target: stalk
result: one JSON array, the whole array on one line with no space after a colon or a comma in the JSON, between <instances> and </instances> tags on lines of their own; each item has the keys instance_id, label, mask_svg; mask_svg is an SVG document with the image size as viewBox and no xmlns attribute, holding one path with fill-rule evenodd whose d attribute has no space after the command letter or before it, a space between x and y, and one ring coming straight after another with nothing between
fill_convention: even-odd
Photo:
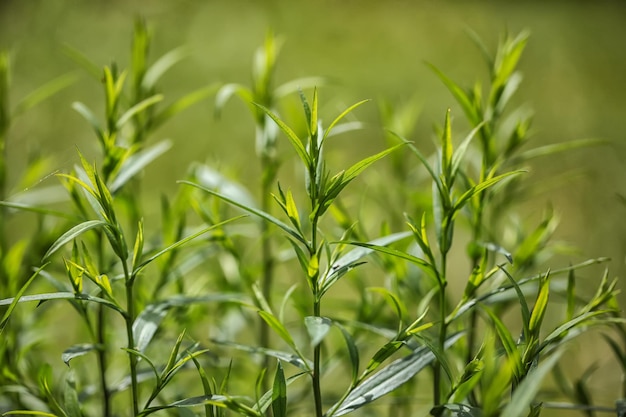
<instances>
[{"instance_id":1,"label":"stalk","mask_svg":"<svg viewBox=\"0 0 626 417\"><path fill-rule=\"evenodd\" d=\"M128 344L128 349L134 349L133 323L135 319L134 294L133 291L134 280L129 273L127 264L124 260L122 263L124 271L125 281L127 306L125 320ZM131 379L131 392L133 411L133 416L138 416L138 397L137 364L137 357L133 354L129 352L128 354Z\"/></svg>"},{"instance_id":2,"label":"stalk","mask_svg":"<svg viewBox=\"0 0 626 417\"><path fill-rule=\"evenodd\" d=\"M316 417L322 417L323 415L322 404L320 372L321 356L321 342L315 346L314 351L314 355L313 362L314 366L313 375L313 390L316 412ZM320 301L316 298L313 307L313 314L316 318L321 316L321 308Z\"/></svg>"}]
</instances>

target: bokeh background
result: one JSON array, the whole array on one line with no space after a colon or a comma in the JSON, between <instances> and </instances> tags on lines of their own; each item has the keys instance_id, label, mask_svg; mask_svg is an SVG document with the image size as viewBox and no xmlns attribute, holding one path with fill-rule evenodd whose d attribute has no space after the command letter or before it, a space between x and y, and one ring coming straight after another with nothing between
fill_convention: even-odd
<instances>
[{"instance_id":1,"label":"bokeh background","mask_svg":"<svg viewBox=\"0 0 626 417\"><path fill-rule=\"evenodd\" d=\"M555 237L580 249L567 260L573 262L592 257L609 256L612 276L626 277L626 205L620 196L626 196L626 39L626 1L344 1L322 0L316 2L231 0L227 1L176 0L113 1L43 0L0 0L0 46L9 50L13 67L11 98L16 100L52 78L77 70L77 65L62 52L65 43L79 50L100 66L116 61L122 69L130 62L130 42L135 16L143 16L154 30L153 59L182 44L190 47L190 56L167 73L161 85L168 101L215 81L249 83L252 55L270 28L285 40L279 60L277 82L310 75L326 76L333 81L320 92L330 115L359 99L370 98L375 102L358 110L358 118L375 126L359 135L358 141L341 142L343 152L359 157L386 146L379 124L377 101L403 102L414 101L422 110L411 138L420 146L431 147L434 124L441 123L446 108L451 107L458 123L454 124L458 139L468 131L459 107L425 62L431 62L459 83L470 87L477 79L487 83L487 68L466 32L473 29L493 51L501 35L527 29L532 33L520 66L525 79L514 101L534 109L532 146L589 138L606 139L605 145L571 151L555 157L539 159L530 167L529 180L541 186L524 207L529 216L551 204L562 220ZM210 100L180 114L156 133L157 138L172 138L175 149L152 165L147 179L155 192L172 192L192 161L213 162L242 180L256 184L258 172L252 140L253 125L242 103L229 103L219 121L213 117L213 105ZM79 78L75 84L16 120L10 133L8 147L11 181L19 176L32 152L54 156L58 169L69 169L76 160L76 146L88 155L97 149L89 126L70 108L72 101L81 101L102 114L100 87L78 69ZM608 392L602 402L610 404L613 393Z\"/></svg>"}]
</instances>

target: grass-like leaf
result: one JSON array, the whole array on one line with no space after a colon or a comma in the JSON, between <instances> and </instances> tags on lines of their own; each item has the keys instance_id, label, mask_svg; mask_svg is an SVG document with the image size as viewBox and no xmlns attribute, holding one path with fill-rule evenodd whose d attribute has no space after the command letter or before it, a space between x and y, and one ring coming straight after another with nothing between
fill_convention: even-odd
<instances>
[{"instance_id":1,"label":"grass-like leaf","mask_svg":"<svg viewBox=\"0 0 626 417\"><path fill-rule=\"evenodd\" d=\"M17 298L18 297L0 300L0 306L13 304L12 303L17 299L19 303L23 302L40 301L38 302L53 300L59 300L63 299L68 300L79 300L93 302L101 304L118 312L125 316L126 312L118 305L110 301L83 293L59 292L54 293L48 293L24 296Z\"/></svg>"},{"instance_id":2,"label":"grass-like leaf","mask_svg":"<svg viewBox=\"0 0 626 417\"><path fill-rule=\"evenodd\" d=\"M118 190L144 168L153 161L171 148L172 144L171 140L165 140L132 155L125 160L115 177L108 187L111 193L114 193Z\"/></svg>"},{"instance_id":3,"label":"grass-like leaf","mask_svg":"<svg viewBox=\"0 0 626 417\"><path fill-rule=\"evenodd\" d=\"M562 351L559 351L543 362L527 375L514 392L508 405L502 411L500 415L508 417L522 417L527 415L532 401L541 387L541 383L560 358Z\"/></svg>"},{"instance_id":4,"label":"grass-like leaf","mask_svg":"<svg viewBox=\"0 0 626 417\"><path fill-rule=\"evenodd\" d=\"M147 98L134 105L120 116L116 123L117 129L121 129L129 120L137 114L143 111L149 107L154 105L160 102L164 99L164 95L158 94Z\"/></svg>"},{"instance_id":5,"label":"grass-like leaf","mask_svg":"<svg viewBox=\"0 0 626 417\"><path fill-rule=\"evenodd\" d=\"M0 323L0 335L1 335L8 322L9 319L13 311L17 305L23 298L22 296L30 285L39 274L48 264L46 263L35 271L22 286L14 298L4 300L0 300L0 305L9 305L8 309L5 312Z\"/></svg>"},{"instance_id":6,"label":"grass-like leaf","mask_svg":"<svg viewBox=\"0 0 626 417\"><path fill-rule=\"evenodd\" d=\"M278 359L283 362L288 363L310 374L313 365L312 361L292 353L271 349L255 346L250 346L224 341L212 340L216 343L234 348L245 352L266 355Z\"/></svg>"},{"instance_id":7,"label":"grass-like leaf","mask_svg":"<svg viewBox=\"0 0 626 417\"><path fill-rule=\"evenodd\" d=\"M276 370L276 372L273 384L272 397L272 409L273 417L286 417L287 413L287 389L285 377L282 365L279 360Z\"/></svg>"},{"instance_id":8,"label":"grass-like leaf","mask_svg":"<svg viewBox=\"0 0 626 417\"><path fill-rule=\"evenodd\" d=\"M279 127L285 134L291 143L300 159L301 159L305 167L310 167L312 163L311 159L304 146L301 140L293 130L288 126L274 113L269 109L261 104L257 103L252 103L268 115Z\"/></svg>"},{"instance_id":9,"label":"grass-like leaf","mask_svg":"<svg viewBox=\"0 0 626 417\"><path fill-rule=\"evenodd\" d=\"M13 112L13 117L19 115L62 90L77 81L78 76L74 73L66 74L52 80L36 89L21 100L16 106Z\"/></svg>"},{"instance_id":10,"label":"grass-like leaf","mask_svg":"<svg viewBox=\"0 0 626 417\"><path fill-rule=\"evenodd\" d=\"M296 230L267 213L252 207L249 207L222 194L214 191L208 188L193 182L183 180L178 182L180 183L190 185L200 189L225 201L233 205L251 213L261 218L266 220L282 229L298 241L306 245L307 243L306 239L301 236Z\"/></svg>"},{"instance_id":11,"label":"grass-like leaf","mask_svg":"<svg viewBox=\"0 0 626 417\"><path fill-rule=\"evenodd\" d=\"M66 232L54 242L45 254L43 258L44 260L48 258L66 244L87 231L93 229L101 227L106 227L110 225L106 222L101 220L89 220L75 226Z\"/></svg>"},{"instance_id":12,"label":"grass-like leaf","mask_svg":"<svg viewBox=\"0 0 626 417\"><path fill-rule=\"evenodd\" d=\"M322 295L328 291L332 285L336 282L352 268L360 264L359 262L361 259L375 251L375 249L367 246L361 246L351 250L332 263L329 270L324 274L320 280L320 290ZM370 245L381 246L385 246L410 236L411 232L400 232L378 238L369 242Z\"/></svg>"},{"instance_id":13,"label":"grass-like leaf","mask_svg":"<svg viewBox=\"0 0 626 417\"><path fill-rule=\"evenodd\" d=\"M353 389L342 402L332 407L326 417L336 417L344 415L354 411L363 406L368 404L389 393L401 386L426 367L435 359L435 355L426 347L420 347L407 356L392 362L388 365ZM447 348L451 346L462 337L462 333L457 333L446 340L445 347Z\"/></svg>"}]
</instances>

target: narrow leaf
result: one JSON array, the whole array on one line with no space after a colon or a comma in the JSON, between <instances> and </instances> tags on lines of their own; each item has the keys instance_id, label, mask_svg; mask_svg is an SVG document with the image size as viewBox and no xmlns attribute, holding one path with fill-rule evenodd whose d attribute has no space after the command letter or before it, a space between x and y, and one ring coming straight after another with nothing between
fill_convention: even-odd
<instances>
[{"instance_id":1,"label":"narrow leaf","mask_svg":"<svg viewBox=\"0 0 626 417\"><path fill-rule=\"evenodd\" d=\"M114 193L119 189L138 173L149 164L172 147L172 142L169 140L165 140L134 154L127 158L121 166L114 179L109 186L110 193Z\"/></svg>"},{"instance_id":2,"label":"narrow leaf","mask_svg":"<svg viewBox=\"0 0 626 417\"><path fill-rule=\"evenodd\" d=\"M216 343L250 353L260 354L278 359L281 361L288 363L308 373L310 373L313 368L313 363L309 360L292 353L255 346L250 346L224 341L212 340Z\"/></svg>"},{"instance_id":3,"label":"narrow leaf","mask_svg":"<svg viewBox=\"0 0 626 417\"><path fill-rule=\"evenodd\" d=\"M116 123L117 129L121 129L129 120L137 114L143 111L147 108L156 104L164 99L164 95L158 94L147 98L134 105L123 114L119 118Z\"/></svg>"},{"instance_id":4,"label":"narrow leaf","mask_svg":"<svg viewBox=\"0 0 626 417\"><path fill-rule=\"evenodd\" d=\"M22 297L25 292L30 285L39 274L48 264L48 262L36 270L22 286L14 298L2 300L0 300L0 306L9 304L9 306L2 318L0 322L0 335L1 335L8 322L9 318L19 302L24 298Z\"/></svg>"},{"instance_id":5,"label":"narrow leaf","mask_svg":"<svg viewBox=\"0 0 626 417\"><path fill-rule=\"evenodd\" d=\"M342 402L332 407L330 412L326 417L335 417L347 414L354 411L359 408L372 402L386 394L390 393L408 381L419 372L429 365L435 359L435 355L426 347L420 347L407 356L392 362L381 370L369 378L352 390ZM462 337L462 333L457 333L446 340L445 347L448 348Z\"/></svg>"},{"instance_id":6,"label":"narrow leaf","mask_svg":"<svg viewBox=\"0 0 626 417\"><path fill-rule=\"evenodd\" d=\"M66 244L87 231L95 228L108 226L107 222L100 220L90 220L82 223L72 228L66 232L54 242L45 254L43 258L45 260Z\"/></svg>"},{"instance_id":7,"label":"narrow leaf","mask_svg":"<svg viewBox=\"0 0 626 417\"><path fill-rule=\"evenodd\" d=\"M273 417L286 417L287 413L287 395L286 382L282 366L279 360L277 367L275 376L273 384L272 397L272 407Z\"/></svg>"},{"instance_id":8,"label":"narrow leaf","mask_svg":"<svg viewBox=\"0 0 626 417\"><path fill-rule=\"evenodd\" d=\"M544 362L540 363L538 367L528 373L524 379L517 388L513 394L509 403L503 410L501 415L508 417L522 417L527 415L532 401L541 387L541 383L560 358L562 351L559 351Z\"/></svg>"},{"instance_id":9,"label":"narrow leaf","mask_svg":"<svg viewBox=\"0 0 626 417\"><path fill-rule=\"evenodd\" d=\"M295 230L291 228L291 227L272 216L267 213L252 207L249 207L226 196L193 182L183 180L177 182L189 185L200 189L225 201L244 210L256 215L272 223L285 231L294 238L300 242L306 245L307 241Z\"/></svg>"},{"instance_id":10,"label":"narrow leaf","mask_svg":"<svg viewBox=\"0 0 626 417\"><path fill-rule=\"evenodd\" d=\"M280 128L284 132L294 148L296 152L304 164L305 167L309 167L311 165L311 161L309 156L302 142L295 132L288 126L274 113L263 105L256 103L252 103L268 115Z\"/></svg>"}]
</instances>

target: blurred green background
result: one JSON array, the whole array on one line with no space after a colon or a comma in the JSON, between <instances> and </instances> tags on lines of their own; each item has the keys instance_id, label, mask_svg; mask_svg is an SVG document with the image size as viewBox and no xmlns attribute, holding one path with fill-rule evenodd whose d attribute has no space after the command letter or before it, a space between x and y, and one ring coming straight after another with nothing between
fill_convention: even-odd
<instances>
[{"instance_id":1,"label":"blurred green background","mask_svg":"<svg viewBox=\"0 0 626 417\"><path fill-rule=\"evenodd\" d=\"M153 59L182 44L191 48L189 57L170 71L160 84L168 102L200 87L217 82L249 83L252 55L270 28L285 41L279 60L277 78L279 83L299 76L324 75L333 81L320 91L326 114L332 115L355 101L369 97L375 102L359 109L355 115L373 126L336 145L353 160L386 146L379 124L377 103L384 99L397 104L413 100L423 109L411 139L419 146L431 149L433 126L442 122L446 108L451 107L456 119L454 129L458 140L469 130L451 96L424 62L431 62L463 86L472 86L477 79L487 83L487 71L479 52L466 33L468 29L475 31L493 51L505 30L513 34L527 28L532 34L520 65L525 79L514 101L527 104L535 112L531 147L584 138L606 138L607 145L570 151L559 156L536 160L527 177L539 190L523 208L529 217L551 204L562 219L555 238L569 242L581 250L562 261L575 262L592 257L610 256L611 275L626 277L626 206L619 196L626 195L626 107L626 1L319 1L313 2L232 0L228 1L170 0L117 1L39 0L0 0L0 47L10 50L13 70L11 98L15 101L50 79L78 69L76 64L63 53L62 45L69 44L101 66L116 61L122 69L130 62L130 42L134 18L143 15L154 30ZM172 138L175 148L148 168L146 179L152 193L173 192L192 161L211 162L255 188L259 169L254 162L253 125L243 104L229 102L220 121L214 118L211 100L182 113L158 131L153 139ZM75 84L16 120L9 135L10 184L14 184L32 152L54 155L58 169L69 169L76 160L76 146L88 155L96 153L97 145L89 127L69 105L79 100L102 113L100 86L79 69L80 78ZM613 390L598 402L611 404ZM24 188L16 187L10 192L19 193Z\"/></svg>"}]
</instances>

